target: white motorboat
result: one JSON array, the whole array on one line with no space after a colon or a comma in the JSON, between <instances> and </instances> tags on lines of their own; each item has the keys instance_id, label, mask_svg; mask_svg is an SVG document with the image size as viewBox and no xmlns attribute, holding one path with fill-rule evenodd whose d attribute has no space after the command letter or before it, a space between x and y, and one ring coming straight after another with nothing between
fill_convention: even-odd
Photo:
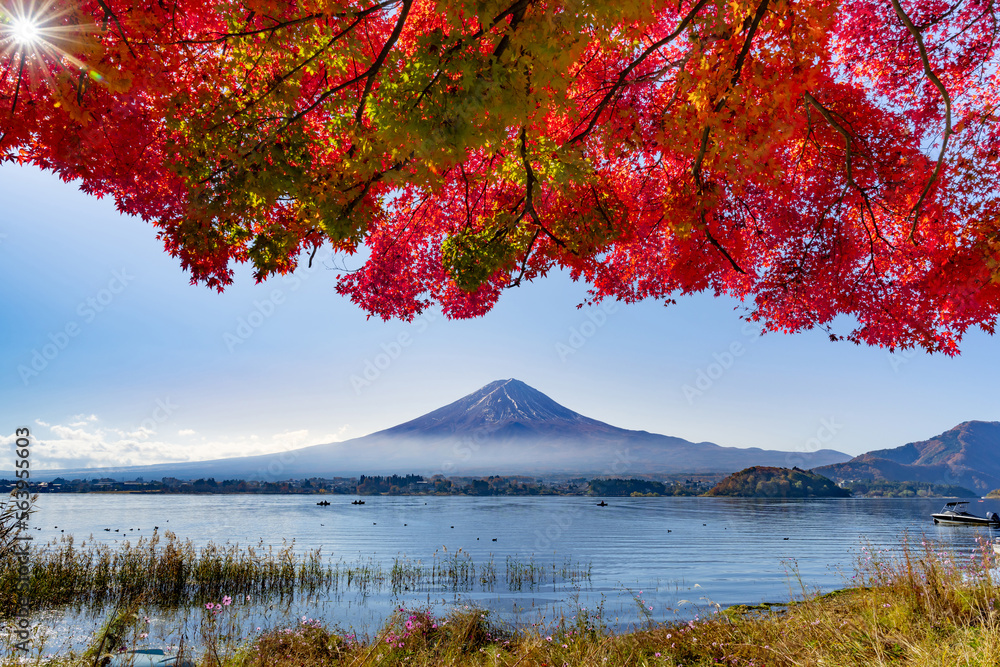
<instances>
[{"instance_id":1,"label":"white motorboat","mask_svg":"<svg viewBox=\"0 0 1000 667\"><path fill-rule=\"evenodd\" d=\"M964 525L1000 526L1000 515L993 512L987 512L986 517L980 517L972 514L967 511L968 501L956 501L952 502L948 502L940 512L931 515L935 524Z\"/></svg>"}]
</instances>

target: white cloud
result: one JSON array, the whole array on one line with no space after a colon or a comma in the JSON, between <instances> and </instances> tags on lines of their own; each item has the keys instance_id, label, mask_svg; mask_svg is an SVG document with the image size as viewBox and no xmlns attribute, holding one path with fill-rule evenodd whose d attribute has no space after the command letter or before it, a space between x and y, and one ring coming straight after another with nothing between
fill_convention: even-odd
<instances>
[{"instance_id":1,"label":"white cloud","mask_svg":"<svg viewBox=\"0 0 1000 667\"><path fill-rule=\"evenodd\" d=\"M349 431L350 425L345 424L334 433L328 433L316 439L316 444L322 444L342 441Z\"/></svg>"},{"instance_id":2,"label":"white cloud","mask_svg":"<svg viewBox=\"0 0 1000 667\"><path fill-rule=\"evenodd\" d=\"M198 437L194 429L182 429L176 432L180 437L173 441L146 427L115 428L94 423L96 419L78 419L76 415L65 424L51 424L35 421L48 429L47 435L42 429L33 430L32 469L42 470L102 467L117 467L204 460L280 452L320 443L336 441L347 427L340 428L335 435L311 436L306 428L267 435L259 434L218 438ZM14 436L0 436L0 444L13 444Z\"/></svg>"},{"instance_id":3,"label":"white cloud","mask_svg":"<svg viewBox=\"0 0 1000 667\"><path fill-rule=\"evenodd\" d=\"M88 422L94 422L98 421L98 417L94 414L87 415L83 414L79 414L71 417L72 420Z\"/></svg>"},{"instance_id":4,"label":"white cloud","mask_svg":"<svg viewBox=\"0 0 1000 667\"><path fill-rule=\"evenodd\" d=\"M309 433L307 429L301 429L299 430L283 432L275 435L273 439L282 443L287 450L307 445L309 438Z\"/></svg>"}]
</instances>

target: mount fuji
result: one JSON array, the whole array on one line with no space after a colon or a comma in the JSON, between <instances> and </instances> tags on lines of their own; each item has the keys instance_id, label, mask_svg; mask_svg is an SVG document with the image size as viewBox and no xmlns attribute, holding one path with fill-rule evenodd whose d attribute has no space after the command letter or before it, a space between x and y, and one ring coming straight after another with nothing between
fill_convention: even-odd
<instances>
[{"instance_id":1,"label":"mount fuji","mask_svg":"<svg viewBox=\"0 0 1000 667\"><path fill-rule=\"evenodd\" d=\"M44 471L45 477L95 477L132 478L141 474L147 479L160 477L273 480L308 477L354 476L360 474L416 473L425 475L542 474L607 475L731 472L755 465L809 468L848 461L848 454L826 449L810 452L793 452L720 446L709 442L695 443L676 437L620 428L585 416L564 407L541 392L516 379L496 380L452 403L403 424L347 441L316 445L276 454L120 468Z\"/></svg>"}]
</instances>

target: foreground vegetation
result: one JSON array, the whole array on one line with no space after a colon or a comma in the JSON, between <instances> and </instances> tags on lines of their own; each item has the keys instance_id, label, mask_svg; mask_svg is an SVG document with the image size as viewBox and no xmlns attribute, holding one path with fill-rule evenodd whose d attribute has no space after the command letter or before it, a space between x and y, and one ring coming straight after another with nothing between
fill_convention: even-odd
<instances>
[{"instance_id":1,"label":"foreground vegetation","mask_svg":"<svg viewBox=\"0 0 1000 667\"><path fill-rule=\"evenodd\" d=\"M44 609L67 604L77 608L102 609L108 606L120 607L141 599L145 604L171 607L219 601L224 595L236 598L251 596L254 600L295 596L334 596L348 592L367 594L386 592L397 594L420 587L449 592L531 590L541 585L562 582L586 582L591 578L590 566L569 560L545 562L509 557L498 563L491 557L476 563L465 550L435 552L426 561L397 557L390 564L374 560L351 562L330 562L319 549L297 555L291 542L280 548L210 543L198 549L190 540L181 540L168 531L115 547L95 542L77 544L71 535L33 549L28 560L29 598ZM17 602L14 593L19 575L19 561L13 558L0 559L0 616L11 616Z\"/></svg>"},{"instance_id":2,"label":"foreground vegetation","mask_svg":"<svg viewBox=\"0 0 1000 667\"><path fill-rule=\"evenodd\" d=\"M977 552L960 555L936 551L934 544L908 545L899 556L863 550L851 588L821 596L804 594L789 605L708 609L700 618L671 624L657 623L647 615L644 623L628 632L611 632L598 611L581 609L571 618L564 618L548 626L513 628L480 609L460 608L441 618L421 609L399 609L373 637L362 637L306 617L292 626L247 630L241 620L241 605L228 595L203 606L197 650L186 650L186 658L200 666L235 667L347 665L358 666L502 665L506 667L564 665L706 666L711 665L832 665L836 666L903 665L1000 665L1000 590L991 573L996 564L989 543L983 542ZM140 599L119 605L87 653L54 657L53 664L95 664L105 655L143 644L145 628ZM635 603L645 610L644 601L638 596ZM31 664L45 664L40 657Z\"/></svg>"}]
</instances>

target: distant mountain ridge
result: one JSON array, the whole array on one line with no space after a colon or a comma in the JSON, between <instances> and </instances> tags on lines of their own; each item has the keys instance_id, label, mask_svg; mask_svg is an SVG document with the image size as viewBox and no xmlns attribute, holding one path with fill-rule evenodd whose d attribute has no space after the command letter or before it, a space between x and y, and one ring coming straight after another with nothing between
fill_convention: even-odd
<instances>
[{"instance_id":1,"label":"distant mountain ridge","mask_svg":"<svg viewBox=\"0 0 1000 667\"><path fill-rule=\"evenodd\" d=\"M875 450L861 455L847 462L818 467L814 471L835 480L867 480L914 481L965 486L982 494L1000 487L1000 422L968 421L928 440L910 443L891 449Z\"/></svg>"},{"instance_id":2,"label":"distant mountain ridge","mask_svg":"<svg viewBox=\"0 0 1000 667\"><path fill-rule=\"evenodd\" d=\"M729 472L755 465L812 467L849 460L849 456L837 451L793 452L725 447L708 442L694 443L674 437L620 428L585 416L563 406L541 392L514 378L493 382L441 408L401 424L349 441L316 445L278 454L111 469L83 469L32 473L46 477L159 477L235 479L277 479L411 473L427 475L544 474L605 475Z\"/></svg>"}]
</instances>

